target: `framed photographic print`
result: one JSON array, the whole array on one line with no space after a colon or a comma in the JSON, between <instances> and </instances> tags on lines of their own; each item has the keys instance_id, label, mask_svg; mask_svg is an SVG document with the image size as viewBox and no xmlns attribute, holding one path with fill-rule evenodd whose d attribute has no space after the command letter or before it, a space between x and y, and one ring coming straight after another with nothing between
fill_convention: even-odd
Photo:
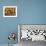
<instances>
[{"instance_id":1,"label":"framed photographic print","mask_svg":"<svg viewBox=\"0 0 46 46\"><path fill-rule=\"evenodd\" d=\"M17 6L3 6L3 17L17 17Z\"/></svg>"},{"instance_id":2,"label":"framed photographic print","mask_svg":"<svg viewBox=\"0 0 46 46\"><path fill-rule=\"evenodd\" d=\"M19 37L18 41L20 42L21 40L25 40L38 41L46 41L46 25L42 24L44 25L40 24L42 25L38 24L19 24L18 27L18 39Z\"/></svg>"}]
</instances>

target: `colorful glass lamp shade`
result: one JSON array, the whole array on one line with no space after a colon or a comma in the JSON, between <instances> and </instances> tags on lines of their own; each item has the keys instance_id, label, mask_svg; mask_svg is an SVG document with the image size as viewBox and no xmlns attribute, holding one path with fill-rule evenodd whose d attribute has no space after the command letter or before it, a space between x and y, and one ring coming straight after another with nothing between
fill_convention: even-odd
<instances>
[{"instance_id":1,"label":"colorful glass lamp shade","mask_svg":"<svg viewBox=\"0 0 46 46\"><path fill-rule=\"evenodd\" d=\"M12 43L12 46L16 38L16 33L13 32L9 34L8 39L10 41L12 41L11 45ZM8 46L10 46L10 43L8 41Z\"/></svg>"},{"instance_id":2,"label":"colorful glass lamp shade","mask_svg":"<svg viewBox=\"0 0 46 46\"><path fill-rule=\"evenodd\" d=\"M9 40L14 40L15 42L16 34L14 33L10 33L10 35L8 37Z\"/></svg>"}]
</instances>

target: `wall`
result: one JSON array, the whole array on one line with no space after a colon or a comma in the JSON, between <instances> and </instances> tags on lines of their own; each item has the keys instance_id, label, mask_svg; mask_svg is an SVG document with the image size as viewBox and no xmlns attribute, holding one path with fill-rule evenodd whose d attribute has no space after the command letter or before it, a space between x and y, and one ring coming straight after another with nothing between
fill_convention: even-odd
<instances>
[{"instance_id":1,"label":"wall","mask_svg":"<svg viewBox=\"0 0 46 46\"><path fill-rule=\"evenodd\" d=\"M4 2L1 2L0 5L0 44L7 44L8 42L8 41L7 37L9 33L9 32L13 31L11 32L16 32L16 35L18 31L17 28L17 24L46 24L46 0L4 0ZM16 5L18 8L18 15L17 13L18 17L16 18L4 18L3 15L2 10L3 12L3 6L5 6L6 5ZM17 41L16 42L17 44Z\"/></svg>"}]
</instances>

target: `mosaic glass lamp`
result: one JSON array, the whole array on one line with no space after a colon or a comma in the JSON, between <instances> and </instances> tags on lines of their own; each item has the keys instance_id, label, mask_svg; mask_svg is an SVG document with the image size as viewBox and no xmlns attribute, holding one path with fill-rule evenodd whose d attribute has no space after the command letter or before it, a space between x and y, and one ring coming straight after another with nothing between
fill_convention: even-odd
<instances>
[{"instance_id":1,"label":"mosaic glass lamp","mask_svg":"<svg viewBox=\"0 0 46 46\"><path fill-rule=\"evenodd\" d=\"M11 45L13 45L16 38L16 34L13 32L9 34L8 38L9 42L8 41L8 46L10 46L10 43L9 43L11 40Z\"/></svg>"}]
</instances>

